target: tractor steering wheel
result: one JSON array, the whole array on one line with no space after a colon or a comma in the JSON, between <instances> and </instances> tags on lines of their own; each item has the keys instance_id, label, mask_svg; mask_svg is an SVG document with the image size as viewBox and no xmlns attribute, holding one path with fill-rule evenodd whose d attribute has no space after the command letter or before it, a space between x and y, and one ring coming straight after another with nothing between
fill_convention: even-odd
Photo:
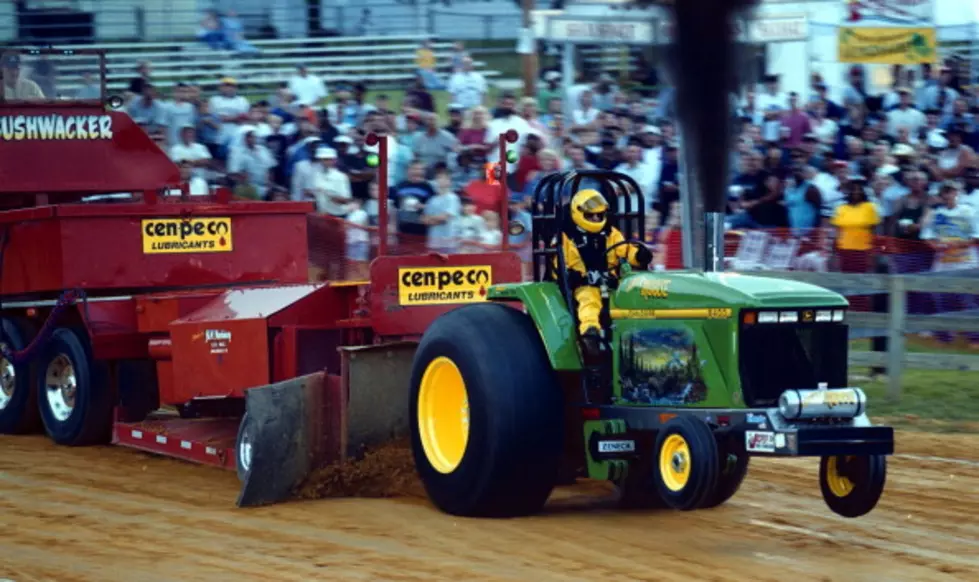
<instances>
[{"instance_id":1,"label":"tractor steering wheel","mask_svg":"<svg viewBox=\"0 0 979 582\"><path fill-rule=\"evenodd\" d=\"M637 239L628 239L614 244L607 248L606 252L606 256L619 247L627 245L637 246L646 249L652 256L654 253L645 242ZM624 263L628 264L627 259L620 259L619 263L620 267Z\"/></svg>"}]
</instances>

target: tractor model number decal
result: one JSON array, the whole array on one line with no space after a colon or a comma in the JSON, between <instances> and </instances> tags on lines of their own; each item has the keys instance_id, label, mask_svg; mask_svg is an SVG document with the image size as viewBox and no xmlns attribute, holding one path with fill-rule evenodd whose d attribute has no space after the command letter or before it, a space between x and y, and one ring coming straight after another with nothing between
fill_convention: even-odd
<instances>
[{"instance_id":1,"label":"tractor model number decal","mask_svg":"<svg viewBox=\"0 0 979 582\"><path fill-rule=\"evenodd\" d=\"M670 280L648 280L642 282L642 287L640 290L640 296L647 298L666 299L669 297L669 286L671 282Z\"/></svg>"},{"instance_id":2,"label":"tractor model number decal","mask_svg":"<svg viewBox=\"0 0 979 582\"><path fill-rule=\"evenodd\" d=\"M463 303L485 301L488 288L492 283L492 266L459 266L458 267L416 268L401 268L398 272L398 292L400 305L429 305Z\"/></svg>"},{"instance_id":3,"label":"tractor model number decal","mask_svg":"<svg viewBox=\"0 0 979 582\"><path fill-rule=\"evenodd\" d=\"M775 435L773 432L759 431L745 431L745 437L746 449L748 452L769 453L774 453L776 448Z\"/></svg>"},{"instance_id":4,"label":"tractor model number decal","mask_svg":"<svg viewBox=\"0 0 979 582\"><path fill-rule=\"evenodd\" d=\"M175 218L144 219L141 224L143 252L147 254L219 252L229 252L233 250L231 218L206 217L208 218L191 218L187 219Z\"/></svg>"}]
</instances>

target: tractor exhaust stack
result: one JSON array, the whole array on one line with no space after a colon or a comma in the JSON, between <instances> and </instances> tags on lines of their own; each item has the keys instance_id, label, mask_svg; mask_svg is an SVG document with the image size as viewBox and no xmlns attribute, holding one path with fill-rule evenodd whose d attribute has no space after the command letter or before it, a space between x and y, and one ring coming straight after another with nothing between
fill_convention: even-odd
<instances>
[{"instance_id":1,"label":"tractor exhaust stack","mask_svg":"<svg viewBox=\"0 0 979 582\"><path fill-rule=\"evenodd\" d=\"M705 257L704 268L706 272L716 272L723 271L724 261L724 213L709 211L705 213Z\"/></svg>"}]
</instances>

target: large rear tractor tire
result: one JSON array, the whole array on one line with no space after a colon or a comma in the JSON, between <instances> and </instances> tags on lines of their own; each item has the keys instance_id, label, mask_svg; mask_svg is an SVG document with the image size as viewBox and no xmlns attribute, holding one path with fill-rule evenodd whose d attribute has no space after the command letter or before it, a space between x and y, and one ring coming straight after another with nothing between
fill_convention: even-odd
<instances>
[{"instance_id":1,"label":"large rear tractor tire","mask_svg":"<svg viewBox=\"0 0 979 582\"><path fill-rule=\"evenodd\" d=\"M33 366L29 363L15 363L0 355L0 434L22 434L32 432L40 427L33 375ZM9 318L3 318L0 322L3 329L3 340L9 350L15 351L23 350L30 340L22 327Z\"/></svg>"},{"instance_id":2,"label":"large rear tractor tire","mask_svg":"<svg viewBox=\"0 0 979 582\"><path fill-rule=\"evenodd\" d=\"M436 319L426 331L415 354L411 378L410 418L412 447L416 469L432 502L441 510L452 515L480 517L509 517L533 514L542 508L558 480L563 451L564 398L537 329L528 315L501 304L483 303L458 308Z\"/></svg>"},{"instance_id":3,"label":"large rear tractor tire","mask_svg":"<svg viewBox=\"0 0 979 582\"><path fill-rule=\"evenodd\" d=\"M107 443L111 434L113 401L104 364L93 360L87 339L81 333L69 328L59 328L54 331L39 357L37 364L36 384L38 407L46 432L53 441L62 445L77 446Z\"/></svg>"},{"instance_id":4,"label":"large rear tractor tire","mask_svg":"<svg viewBox=\"0 0 979 582\"><path fill-rule=\"evenodd\" d=\"M877 504L883 492L886 480L886 455L870 455L868 456L830 456L821 458L819 474L820 488L824 501L833 512L848 518L860 517L870 512Z\"/></svg>"},{"instance_id":5,"label":"large rear tractor tire","mask_svg":"<svg viewBox=\"0 0 979 582\"><path fill-rule=\"evenodd\" d=\"M665 424L657 436L655 451L654 476L659 493L666 505L674 509L686 511L700 508L717 486L719 467L718 446L710 427L697 417L680 415L672 419Z\"/></svg>"},{"instance_id":6,"label":"large rear tractor tire","mask_svg":"<svg viewBox=\"0 0 979 582\"><path fill-rule=\"evenodd\" d=\"M719 465L717 482L715 488L706 498L700 508L709 509L722 505L735 495L744 481L748 471L750 457L747 453L744 446L743 433L735 433L725 438L718 440Z\"/></svg>"}]
</instances>

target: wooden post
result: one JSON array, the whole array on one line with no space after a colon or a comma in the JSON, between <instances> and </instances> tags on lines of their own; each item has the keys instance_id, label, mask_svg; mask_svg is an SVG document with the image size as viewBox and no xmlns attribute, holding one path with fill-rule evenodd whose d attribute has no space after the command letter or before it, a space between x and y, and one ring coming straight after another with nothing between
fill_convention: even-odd
<instances>
[{"instance_id":1,"label":"wooden post","mask_svg":"<svg viewBox=\"0 0 979 582\"><path fill-rule=\"evenodd\" d=\"M536 98L537 94L536 85L538 74L538 57L535 45L534 50L522 55L524 96ZM521 0L523 26L525 30L533 39L533 26L531 14L535 7L535 0Z\"/></svg>"},{"instance_id":2,"label":"wooden post","mask_svg":"<svg viewBox=\"0 0 979 582\"><path fill-rule=\"evenodd\" d=\"M890 283L889 296L889 318L887 350L888 399L892 401L899 401L901 394L901 380L903 373L905 349L905 326L907 303L907 294L904 276L892 276L888 278Z\"/></svg>"}]
</instances>

